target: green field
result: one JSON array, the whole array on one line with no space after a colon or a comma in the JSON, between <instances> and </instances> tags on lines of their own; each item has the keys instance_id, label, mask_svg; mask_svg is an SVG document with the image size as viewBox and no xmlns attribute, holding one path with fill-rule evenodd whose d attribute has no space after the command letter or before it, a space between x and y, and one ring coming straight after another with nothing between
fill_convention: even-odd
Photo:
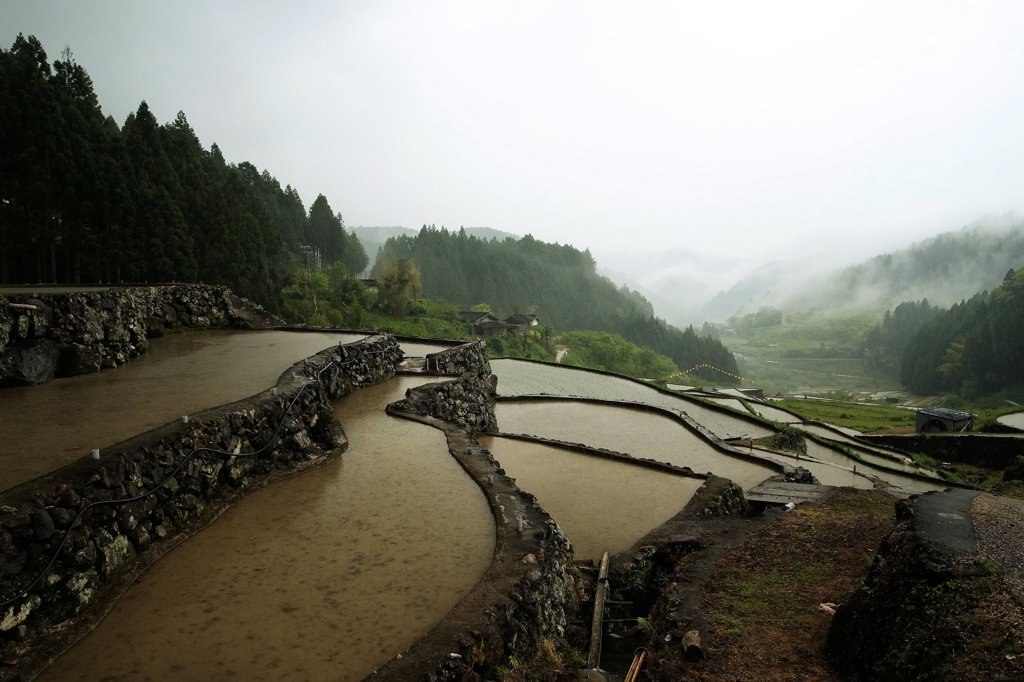
<instances>
[{"instance_id":1,"label":"green field","mask_svg":"<svg viewBox=\"0 0 1024 682\"><path fill-rule=\"evenodd\" d=\"M780 401L773 401L772 405L786 409L808 420L820 421L857 430L866 433L881 431L913 431L916 416L913 410L884 404L796 399L788 398Z\"/></svg>"},{"instance_id":2,"label":"green field","mask_svg":"<svg viewBox=\"0 0 1024 682\"><path fill-rule=\"evenodd\" d=\"M880 320L880 315L872 313L838 314L805 312L787 315L783 324L743 330L726 330L721 337L722 342L735 354L742 374L752 384L762 387L770 394L805 393L817 395L846 394L861 396L882 391L898 391L902 388L895 379L869 372L862 358L864 332Z\"/></svg>"}]
</instances>

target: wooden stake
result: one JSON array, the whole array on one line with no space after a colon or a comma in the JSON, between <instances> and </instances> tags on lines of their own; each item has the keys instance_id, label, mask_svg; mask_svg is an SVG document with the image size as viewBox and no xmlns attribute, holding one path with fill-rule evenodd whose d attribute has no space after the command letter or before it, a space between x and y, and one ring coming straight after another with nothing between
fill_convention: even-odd
<instances>
[{"instance_id":1,"label":"wooden stake","mask_svg":"<svg viewBox=\"0 0 1024 682\"><path fill-rule=\"evenodd\" d=\"M587 667L591 669L599 668L603 631L603 614L607 593L609 555L606 551L602 557L599 570L597 588L595 592L590 649Z\"/></svg>"}]
</instances>

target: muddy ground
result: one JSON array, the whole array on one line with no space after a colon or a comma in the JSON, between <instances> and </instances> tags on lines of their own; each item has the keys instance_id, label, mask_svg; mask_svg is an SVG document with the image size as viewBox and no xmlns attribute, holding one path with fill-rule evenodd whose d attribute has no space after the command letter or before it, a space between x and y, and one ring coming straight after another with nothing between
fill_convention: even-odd
<instances>
[{"instance_id":1,"label":"muddy ground","mask_svg":"<svg viewBox=\"0 0 1024 682\"><path fill-rule=\"evenodd\" d=\"M805 505L788 512L777 508L755 518L717 517L697 520L670 564L653 567L646 600L621 583L612 596L630 604L612 608L614 638L608 638L602 664L612 680L623 680L635 649L642 646L650 652L637 681L719 680L843 680L852 678L839 672L825 650L834 608L862 589L866 575L883 540L896 525L896 498L879 491L836 489L818 503ZM907 670L931 670L921 679L1014 680L1024 675L1024 592L1013 529L1020 526L1022 505L1018 499L989 496L995 506L1007 508L1006 520L991 534L1014 551L984 554L985 566L996 566L984 581L990 587L982 598L951 602L931 616L941 622L942 640L907 639ZM699 631L701 649L685 648L689 630ZM883 679L906 679L890 671ZM884 636L899 641L902 633L892 632ZM579 638L573 645L586 648Z\"/></svg>"},{"instance_id":2,"label":"muddy ground","mask_svg":"<svg viewBox=\"0 0 1024 682\"><path fill-rule=\"evenodd\" d=\"M633 616L648 608L650 612L632 624L622 611L610 615L623 622L611 626L618 636L606 642L602 665L614 679L623 679L635 649L642 645L650 652L638 680L840 680L827 659L823 648L831 619L830 609L860 587L880 542L894 525L896 497L873 491L836 490L821 502L788 512L777 508L754 518L731 516L698 520L691 551L682 552L672 566L658 567L650 578L658 600L646 604L624 585L616 589L616 597L632 603ZM704 660L686 660L682 640L689 629L699 630Z\"/></svg>"}]
</instances>

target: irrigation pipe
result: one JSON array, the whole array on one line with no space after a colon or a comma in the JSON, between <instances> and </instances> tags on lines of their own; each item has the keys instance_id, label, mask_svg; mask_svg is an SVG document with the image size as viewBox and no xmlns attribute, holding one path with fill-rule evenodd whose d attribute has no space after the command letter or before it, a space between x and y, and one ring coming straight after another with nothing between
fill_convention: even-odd
<instances>
[{"instance_id":1,"label":"irrigation pipe","mask_svg":"<svg viewBox=\"0 0 1024 682\"><path fill-rule=\"evenodd\" d=\"M46 565L20 592L13 596L0 601L0 608L6 607L28 595L50 570L56 561L77 523L86 512L96 507L118 505L139 501L155 493L162 488L198 453L204 452L225 457L247 458L257 457L272 446L278 437L286 419L297 401L307 387L314 383L319 383L323 372L334 365L344 366L371 355L382 355L385 350L363 352L358 358L339 361L332 360L318 371L315 378L304 384L289 402L275 430L265 445L255 451L237 454L208 447L200 447L193 450L180 461L174 469L150 490L131 497L90 502L75 515Z\"/></svg>"}]
</instances>

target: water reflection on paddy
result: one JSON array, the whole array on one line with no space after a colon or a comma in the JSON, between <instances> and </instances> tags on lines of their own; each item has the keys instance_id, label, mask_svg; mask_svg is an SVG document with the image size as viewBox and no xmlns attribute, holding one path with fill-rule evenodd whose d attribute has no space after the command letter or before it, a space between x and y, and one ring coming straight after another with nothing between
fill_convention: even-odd
<instances>
[{"instance_id":1,"label":"water reflection on paddy","mask_svg":"<svg viewBox=\"0 0 1024 682\"><path fill-rule=\"evenodd\" d=\"M484 496L448 453L444 434L426 426L386 416L382 408L423 379L403 376L378 386L361 389L335 405L351 443L346 455L324 468L271 486L239 502L215 523L159 561L117 605L97 629L46 672L44 680L202 680L231 678L269 680L360 680L409 645L443 617L480 579L494 554L494 523Z\"/></svg>"},{"instance_id":2,"label":"water reflection on paddy","mask_svg":"<svg viewBox=\"0 0 1024 682\"><path fill-rule=\"evenodd\" d=\"M734 481L746 489L777 473L773 468L740 458L729 456L715 449L704 440L667 416L628 407L561 400L539 400L520 402L499 402L496 408L499 429L506 433L520 433L627 453L639 458L648 458L690 468L699 473L711 472Z\"/></svg>"},{"instance_id":3,"label":"water reflection on paddy","mask_svg":"<svg viewBox=\"0 0 1024 682\"><path fill-rule=\"evenodd\" d=\"M802 421L801 418L783 410L762 404L748 401L748 405L756 412L763 417L781 423L797 423Z\"/></svg>"},{"instance_id":4,"label":"water reflection on paddy","mask_svg":"<svg viewBox=\"0 0 1024 682\"><path fill-rule=\"evenodd\" d=\"M0 388L0 491L43 474L86 456L92 448L103 448L181 417L251 396L269 388L291 364L334 345L360 340L365 335L321 332L209 330L178 333L151 340L147 352L123 366L94 374L56 380L37 386Z\"/></svg>"},{"instance_id":5,"label":"water reflection on paddy","mask_svg":"<svg viewBox=\"0 0 1024 682\"><path fill-rule=\"evenodd\" d=\"M480 437L481 444L491 452L521 489L537 496L539 504L549 513L572 543L577 559L599 559L603 551L614 553L625 550L651 530L662 524L682 509L702 483L701 479L679 476L624 463L576 453L555 447L497 437Z\"/></svg>"},{"instance_id":6,"label":"water reflection on paddy","mask_svg":"<svg viewBox=\"0 0 1024 682\"><path fill-rule=\"evenodd\" d=\"M718 411L681 396L663 393L649 386L623 378L584 371L578 369L507 359L491 360L492 371L498 376L498 393L502 396L513 396L543 394L586 397L634 402L683 411L700 424L721 438L748 436L758 438L771 435L772 431L752 421Z\"/></svg>"},{"instance_id":7,"label":"water reflection on paddy","mask_svg":"<svg viewBox=\"0 0 1024 682\"><path fill-rule=\"evenodd\" d=\"M998 417L997 421L1013 428L1024 430L1024 412L1017 412Z\"/></svg>"},{"instance_id":8,"label":"water reflection on paddy","mask_svg":"<svg viewBox=\"0 0 1024 682\"><path fill-rule=\"evenodd\" d=\"M424 357L429 354L438 352L452 348L451 345L408 340L401 340L399 343L405 357Z\"/></svg>"}]
</instances>

